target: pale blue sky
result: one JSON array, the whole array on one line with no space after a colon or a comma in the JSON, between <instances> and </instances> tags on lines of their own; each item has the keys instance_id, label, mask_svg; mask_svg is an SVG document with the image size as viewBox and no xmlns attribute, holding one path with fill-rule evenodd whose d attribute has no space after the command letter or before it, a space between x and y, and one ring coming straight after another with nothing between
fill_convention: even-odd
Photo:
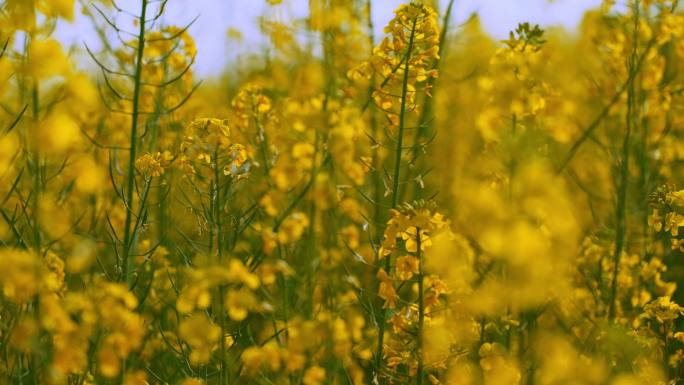
<instances>
[{"instance_id":1,"label":"pale blue sky","mask_svg":"<svg viewBox=\"0 0 684 385\"><path fill-rule=\"evenodd\" d=\"M258 30L258 17L265 14L274 19L282 21L306 16L308 11L308 0L283 0L283 4L272 7L264 0L168 0L166 19L167 23L181 25L188 22L199 14L199 19L190 29L191 35L196 39L198 54L195 70L199 76L204 77L219 74L227 62L241 53L252 51L264 42ZM479 13L483 25L487 32L497 38L502 38L521 21L527 21L545 26L560 25L569 30L575 29L587 9L599 6L602 0L456 0L452 18L452 24L462 23L474 12ZM98 46L98 40L86 18L78 14L75 23L60 23L55 35L64 43L81 45L85 42L94 47ZM394 10L403 0L374 0L373 5L373 19L379 35L383 26L391 19ZM242 44L228 43L226 30L233 28L240 30L245 38ZM123 8L137 13L139 0L118 0L117 4ZM448 1L441 0L443 7Z\"/></svg>"}]
</instances>

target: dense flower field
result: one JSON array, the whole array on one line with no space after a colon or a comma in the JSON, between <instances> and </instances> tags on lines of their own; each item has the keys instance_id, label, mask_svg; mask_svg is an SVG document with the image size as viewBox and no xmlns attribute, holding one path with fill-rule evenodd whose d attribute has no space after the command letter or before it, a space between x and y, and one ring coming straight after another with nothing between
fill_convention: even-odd
<instances>
[{"instance_id":1,"label":"dense flower field","mask_svg":"<svg viewBox=\"0 0 684 385\"><path fill-rule=\"evenodd\" d=\"M285 24L265 15L259 22L269 47L242 57L222 77L200 83L192 71L197 48L187 27L166 25L163 15L174 1L140 0L136 10L123 10L112 0L3 0L0 13L0 384L94 384L511 385L679 384L684 381L684 296L679 284L684 277L684 121L684 15L675 0L630 0L588 11L576 35L542 28L522 21L505 42L485 35L475 15L463 25L450 24L453 0L438 14L429 0L401 5L379 37L369 16L376 2L364 0L310 0L308 17ZM78 12L91 19L103 48L63 47L52 35L56 23L72 20ZM85 57L97 71L79 70L76 52Z\"/></svg>"}]
</instances>

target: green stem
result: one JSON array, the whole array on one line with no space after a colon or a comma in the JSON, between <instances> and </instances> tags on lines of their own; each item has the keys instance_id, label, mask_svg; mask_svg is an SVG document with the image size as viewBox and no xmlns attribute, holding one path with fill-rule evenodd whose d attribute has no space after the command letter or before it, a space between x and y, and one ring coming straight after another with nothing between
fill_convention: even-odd
<instances>
[{"instance_id":1,"label":"green stem","mask_svg":"<svg viewBox=\"0 0 684 385\"><path fill-rule=\"evenodd\" d=\"M372 176L373 182L373 204L374 208L373 217L373 227L376 231L374 240L378 244L382 236L379 228L382 222L382 207L380 204L383 194L383 188L379 150L380 146L372 145L372 165L374 172ZM372 19L372 4L371 0L367 0L366 5L366 10L367 26L369 33L369 46L371 49L370 55L372 55L372 51L374 44L374 27ZM371 108L370 113L369 122L373 139L371 141L378 141L379 133L375 110ZM374 86L376 82L376 73L372 70L370 82L368 89L368 100L372 100L372 96L374 91Z\"/></svg>"},{"instance_id":2,"label":"green stem","mask_svg":"<svg viewBox=\"0 0 684 385\"><path fill-rule=\"evenodd\" d=\"M216 149L214 153L215 162L214 165L214 190L213 194L214 204L214 208L215 212L214 217L216 228L217 255L220 263L222 258L222 241L221 237L222 229L221 217L222 205L220 197L221 193L220 186L220 173L221 173L218 161L218 149Z\"/></svg>"},{"instance_id":3,"label":"green stem","mask_svg":"<svg viewBox=\"0 0 684 385\"><path fill-rule=\"evenodd\" d=\"M136 64L136 68L134 76L134 92L132 104L132 111L131 120L129 160L127 179L127 195L124 203L126 210L126 215L124 231L124 238L121 281L129 281L128 273L129 267L129 257L133 241L131 235L132 235L131 226L132 217L133 193L135 189L135 166L137 142L137 134L139 110L139 100L141 88L141 83L143 60L143 55L145 40L145 23L147 6L148 0L142 0L141 4L141 15L139 21L140 26L138 40Z\"/></svg>"},{"instance_id":4,"label":"green stem","mask_svg":"<svg viewBox=\"0 0 684 385\"><path fill-rule=\"evenodd\" d=\"M609 320L614 320L616 316L617 298L617 284L619 271L619 267L623 251L627 231L626 220L626 208L627 192L629 172L630 140L633 121L633 109L635 89L634 85L636 64L637 60L637 44L639 12L639 6L638 1L635 1L635 15L633 39L633 46L629 64L630 80L627 90L626 132L623 140L619 179L616 214L616 235L614 255L614 262L611 286L611 296L609 308Z\"/></svg>"},{"instance_id":5,"label":"green stem","mask_svg":"<svg viewBox=\"0 0 684 385\"><path fill-rule=\"evenodd\" d=\"M429 131L431 117L433 110L433 98L427 95L424 98L425 103L421 112L418 122L413 141L413 160L417 159L423 146L419 144L422 138L426 137ZM444 48L446 44L446 37L448 32L450 20L454 3L454 0L450 0L442 20L442 29L440 33L438 48L439 58L435 60L434 68L439 71L444 55ZM427 79L427 88L434 92L435 86L437 82L437 78L431 77ZM418 198L419 189L414 187L413 192L414 199Z\"/></svg>"},{"instance_id":6,"label":"green stem","mask_svg":"<svg viewBox=\"0 0 684 385\"><path fill-rule=\"evenodd\" d=\"M423 336L423 331L425 314L424 299L424 283L423 262L421 256L421 243L420 228L416 228L417 257L419 261L418 288L418 305L419 309L418 332L418 357L417 380L417 385L422 385L424 366L423 343L424 345Z\"/></svg>"},{"instance_id":7,"label":"green stem","mask_svg":"<svg viewBox=\"0 0 684 385\"><path fill-rule=\"evenodd\" d=\"M41 156L38 148L35 148L33 155L33 162L32 173L34 186L33 201L33 207L36 211L38 207L38 201L43 190L41 163ZM39 124L40 118L39 116L40 108L39 89L38 80L34 78L34 83L32 89L32 102L33 116L35 124ZM37 253L41 255L42 244L41 227L37 217L34 217L34 246Z\"/></svg>"},{"instance_id":8,"label":"green stem","mask_svg":"<svg viewBox=\"0 0 684 385\"><path fill-rule=\"evenodd\" d=\"M400 111L397 144L395 152L395 164L393 177L392 208L396 208L398 204L398 200L400 196L399 189L401 165L401 159L403 151L403 141L404 137L406 104L408 87L409 71L410 59L414 41L416 20L414 19L408 46L408 51L406 58L404 69Z\"/></svg>"},{"instance_id":9,"label":"green stem","mask_svg":"<svg viewBox=\"0 0 684 385\"><path fill-rule=\"evenodd\" d=\"M267 178L270 173L270 169L268 159L268 142L266 133L265 128L261 122L259 118L259 113L256 105L253 99L252 104L253 119L257 133L257 141L259 141L259 146L263 162L264 162L264 174Z\"/></svg>"},{"instance_id":10,"label":"green stem","mask_svg":"<svg viewBox=\"0 0 684 385\"><path fill-rule=\"evenodd\" d=\"M219 264L222 265L222 233L221 210L222 212L221 198L220 175L221 173L218 160L219 153L217 147L214 152L214 176L212 196L214 212L214 220L216 228L216 250ZM220 343L220 349L221 355L220 360L219 385L227 384L228 378L227 374L225 337L226 331L226 323L224 299L225 297L225 285L219 286L219 322L221 330Z\"/></svg>"}]
</instances>

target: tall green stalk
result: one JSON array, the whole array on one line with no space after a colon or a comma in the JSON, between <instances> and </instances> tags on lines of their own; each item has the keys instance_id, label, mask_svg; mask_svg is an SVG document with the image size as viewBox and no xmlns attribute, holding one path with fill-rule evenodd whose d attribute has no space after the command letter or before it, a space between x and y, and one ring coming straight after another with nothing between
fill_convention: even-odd
<instances>
[{"instance_id":1,"label":"tall green stalk","mask_svg":"<svg viewBox=\"0 0 684 385\"><path fill-rule=\"evenodd\" d=\"M129 282L129 258L133 242L131 224L133 212L133 195L135 188L135 165L137 145L137 134L139 111L139 100L142 83L142 76L143 56L145 41L145 31L146 15L148 0L142 0L141 4L141 13L139 21L140 26L139 30L135 73L134 74L134 90L132 106L129 157L129 161L127 173L127 189L125 205L126 213L122 262L122 273L120 279Z\"/></svg>"},{"instance_id":2,"label":"tall green stalk","mask_svg":"<svg viewBox=\"0 0 684 385\"><path fill-rule=\"evenodd\" d=\"M634 81L636 76L633 72L637 69L637 48L639 13L639 2L636 0L634 6L634 18L633 45L629 63L630 80L627 90L626 130L623 140L619 174L616 214L616 234L614 256L614 262L611 285L609 311L609 319L614 320L616 316L617 298L617 285L619 270L619 266L623 252L627 230L626 219L626 207L629 171L630 145L631 134L633 123L633 113L635 89Z\"/></svg>"},{"instance_id":3,"label":"tall green stalk","mask_svg":"<svg viewBox=\"0 0 684 385\"><path fill-rule=\"evenodd\" d=\"M383 194L383 189L382 176L380 171L381 165L378 145L372 145L372 165L374 172L372 176L373 180L373 205L374 209L373 214L373 229L378 229L382 221L382 207L380 204ZM366 5L367 28L369 32L369 46L371 50L370 55L372 55L373 48L375 43L374 26L372 19L372 0L367 0ZM374 141L378 140L379 134L378 124L375 111L371 108L369 121L371 133ZM372 100L372 96L374 91L374 86L376 82L376 75L375 71L371 71L371 75L370 84L368 88L368 100ZM374 240L379 243L381 236L381 231L376 231Z\"/></svg>"},{"instance_id":4,"label":"tall green stalk","mask_svg":"<svg viewBox=\"0 0 684 385\"><path fill-rule=\"evenodd\" d=\"M413 160L417 159L424 146L419 144L421 140L425 138L429 133L429 129L432 124L432 117L434 106L434 99L426 94L424 100L424 104L418 122L413 141ZM442 28L440 32L438 47L439 58L435 60L434 68L439 71L441 65L443 60L447 37L449 29L449 22L453 10L454 0L450 0L448 4L444 15L442 19ZM427 81L427 87L432 93L437 83L437 78L431 76ZM413 199L419 199L419 189L413 188Z\"/></svg>"},{"instance_id":5,"label":"tall green stalk","mask_svg":"<svg viewBox=\"0 0 684 385\"><path fill-rule=\"evenodd\" d=\"M218 159L219 155L218 146L214 152L214 180L212 184L212 202L214 223L211 228L216 227L216 251L219 264L222 264L223 260L222 223L221 218L222 206L220 177L221 173ZM225 294L225 285L219 286L219 325L221 330L220 345L220 349L221 355L219 373L219 384L222 385L228 383L227 367L226 362L226 347L225 343L226 327L225 304L224 306ZM210 239L210 248L213 246Z\"/></svg>"},{"instance_id":6,"label":"tall green stalk","mask_svg":"<svg viewBox=\"0 0 684 385\"><path fill-rule=\"evenodd\" d=\"M418 305L419 315L417 336L418 352L417 384L418 385L422 385L424 368L424 358L423 349L424 343L423 332L425 316L424 295L424 281L423 262L421 252L421 241L420 228L416 227L416 237L417 257L419 262L418 285Z\"/></svg>"}]
</instances>

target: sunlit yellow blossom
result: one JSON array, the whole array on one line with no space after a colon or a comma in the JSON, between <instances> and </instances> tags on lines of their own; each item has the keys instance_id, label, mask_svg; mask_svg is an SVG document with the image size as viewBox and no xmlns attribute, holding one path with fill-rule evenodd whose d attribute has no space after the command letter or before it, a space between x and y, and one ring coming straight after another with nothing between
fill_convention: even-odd
<instances>
[{"instance_id":1,"label":"sunlit yellow blossom","mask_svg":"<svg viewBox=\"0 0 684 385\"><path fill-rule=\"evenodd\" d=\"M319 366L313 366L306 370L302 381L304 385L321 385L325 379L326 373L325 369Z\"/></svg>"},{"instance_id":2,"label":"sunlit yellow blossom","mask_svg":"<svg viewBox=\"0 0 684 385\"><path fill-rule=\"evenodd\" d=\"M190 357L190 361L194 364L204 364L208 362L215 347L220 337L220 328L212 323L205 314L200 313L196 313L181 322L179 328L179 336L185 340L191 348Z\"/></svg>"}]
</instances>

